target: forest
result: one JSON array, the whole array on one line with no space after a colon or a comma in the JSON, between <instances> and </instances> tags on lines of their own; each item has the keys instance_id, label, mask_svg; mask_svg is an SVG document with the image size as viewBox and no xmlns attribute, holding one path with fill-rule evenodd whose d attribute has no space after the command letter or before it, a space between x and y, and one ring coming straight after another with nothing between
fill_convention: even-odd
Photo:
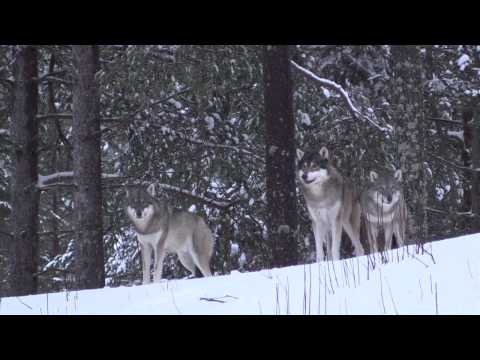
<instances>
[{"instance_id":1,"label":"forest","mask_svg":"<svg viewBox=\"0 0 480 360\"><path fill-rule=\"evenodd\" d=\"M338 171L361 190L368 184L370 171L402 169L404 195L409 214L408 242L422 245L429 242L480 231L480 45L0 45L0 297L79 289L138 284L142 277L141 255L134 230L125 212L128 187L155 183L158 196L173 206L202 216L212 231L215 243L211 266L215 275L228 274L235 270L244 272L315 262L315 242L310 218L297 180L297 151L317 151L325 145ZM162 276L168 279L188 277L189 273L174 254L166 256ZM353 248L343 233L342 258L354 257Z\"/></svg>"}]
</instances>

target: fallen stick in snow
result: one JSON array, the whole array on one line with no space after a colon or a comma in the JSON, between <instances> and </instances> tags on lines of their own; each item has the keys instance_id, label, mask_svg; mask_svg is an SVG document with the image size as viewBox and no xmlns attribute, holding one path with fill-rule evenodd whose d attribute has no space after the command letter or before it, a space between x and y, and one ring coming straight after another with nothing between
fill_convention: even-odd
<instances>
[{"instance_id":1,"label":"fallen stick in snow","mask_svg":"<svg viewBox=\"0 0 480 360\"><path fill-rule=\"evenodd\" d=\"M238 298L233 296L227 295L217 298L209 298L201 297L200 300L208 301L211 302L215 302L224 303L227 302L219 299L228 298L232 298L238 300Z\"/></svg>"}]
</instances>

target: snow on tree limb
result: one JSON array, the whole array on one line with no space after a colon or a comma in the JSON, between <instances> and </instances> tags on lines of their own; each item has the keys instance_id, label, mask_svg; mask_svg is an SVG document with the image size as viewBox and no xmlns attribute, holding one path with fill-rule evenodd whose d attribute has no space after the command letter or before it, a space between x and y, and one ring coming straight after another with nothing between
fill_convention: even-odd
<instances>
[{"instance_id":1,"label":"snow on tree limb","mask_svg":"<svg viewBox=\"0 0 480 360\"><path fill-rule=\"evenodd\" d=\"M160 188L169 191L173 191L182 194L200 201L217 208L225 208L229 207L233 205L234 201L223 201L212 199L202 195L192 193L191 191L167 184L161 183L155 183ZM58 184L57 181L67 178L72 179L73 177L73 171L66 171L64 172L59 172L47 175L39 175L38 179L37 188L40 190L44 190L48 188L53 186L60 185L72 186L72 184ZM107 174L102 174L102 179L123 179L123 177L115 174Z\"/></svg>"},{"instance_id":2,"label":"snow on tree limb","mask_svg":"<svg viewBox=\"0 0 480 360\"><path fill-rule=\"evenodd\" d=\"M40 175L39 173L37 186L40 190L51 184L52 181L56 181L62 178L72 178L73 176L73 171L68 171L64 172L59 172L47 175Z\"/></svg>"},{"instance_id":3,"label":"snow on tree limb","mask_svg":"<svg viewBox=\"0 0 480 360\"><path fill-rule=\"evenodd\" d=\"M347 92L343 88L342 86L338 84L333 81L323 78L319 77L309 70L299 65L293 61L290 62L296 69L300 71L304 74L318 82L323 86L333 90L340 94L345 102L350 113L355 119L366 120L373 126L379 130L383 132L389 132L392 130L391 126L383 127L376 122L372 119L367 116L363 115L355 106L351 100Z\"/></svg>"},{"instance_id":4,"label":"snow on tree limb","mask_svg":"<svg viewBox=\"0 0 480 360\"><path fill-rule=\"evenodd\" d=\"M43 190L49 187L55 186L60 179L65 179L65 178L69 179L73 178L73 171L66 171L62 172L59 172L47 175L40 175L40 173L38 177L37 188ZM102 179L121 179L124 177L115 174L102 173ZM61 184L64 185L69 185L67 184Z\"/></svg>"},{"instance_id":5,"label":"snow on tree limb","mask_svg":"<svg viewBox=\"0 0 480 360\"><path fill-rule=\"evenodd\" d=\"M190 191L188 190L182 189L178 187L167 184L161 183L157 183L158 187L165 190L177 192L187 196L191 197L218 208L225 208L229 207L234 204L232 203L234 202L228 202L215 200L204 196L202 195L194 194Z\"/></svg>"}]
</instances>

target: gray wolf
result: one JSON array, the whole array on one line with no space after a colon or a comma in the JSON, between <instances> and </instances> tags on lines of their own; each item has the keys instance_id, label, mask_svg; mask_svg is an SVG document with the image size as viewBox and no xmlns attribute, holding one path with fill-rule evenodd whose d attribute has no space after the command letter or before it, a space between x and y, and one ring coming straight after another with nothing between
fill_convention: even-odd
<instances>
[{"instance_id":1,"label":"gray wolf","mask_svg":"<svg viewBox=\"0 0 480 360\"><path fill-rule=\"evenodd\" d=\"M297 151L298 164L297 169L297 175L312 223L316 247L316 261L323 261L325 257L323 246L326 246L328 258L335 260L340 259L340 253L342 229L347 233L354 246L356 256L364 255L364 249L360 241L360 230L361 212L358 193L354 189L351 183L344 178L331 163L328 148L322 147L319 152L307 152Z\"/></svg>"},{"instance_id":2,"label":"gray wolf","mask_svg":"<svg viewBox=\"0 0 480 360\"><path fill-rule=\"evenodd\" d=\"M166 253L176 253L182 265L195 276L197 267L203 276L211 276L210 263L214 247L212 232L202 218L189 212L172 209L165 201L156 198L155 185L151 184L147 189L143 187L134 187L127 191L127 202L125 210L137 234L137 239L140 245L142 258L143 284L151 283L150 271L152 252L154 256L154 272L153 276L154 282L160 282L162 275L163 261Z\"/></svg>"},{"instance_id":3,"label":"gray wolf","mask_svg":"<svg viewBox=\"0 0 480 360\"><path fill-rule=\"evenodd\" d=\"M364 220L366 227L368 239L370 246L370 252L378 252L378 235L380 230L384 230L385 242L385 251L392 248L393 233L397 241L398 246L403 246L405 242L405 235L407 224L407 209L402 190L402 170L396 170L393 174L390 172L384 172L379 175L375 171L371 171L369 178L370 182L361 195L362 216Z\"/></svg>"}]
</instances>

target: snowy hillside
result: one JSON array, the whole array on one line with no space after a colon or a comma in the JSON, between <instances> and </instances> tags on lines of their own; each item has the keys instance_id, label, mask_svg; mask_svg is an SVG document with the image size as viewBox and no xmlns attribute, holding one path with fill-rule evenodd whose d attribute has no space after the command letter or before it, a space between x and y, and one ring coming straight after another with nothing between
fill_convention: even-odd
<instances>
[{"instance_id":1,"label":"snowy hillside","mask_svg":"<svg viewBox=\"0 0 480 360\"><path fill-rule=\"evenodd\" d=\"M480 314L480 233L446 240L426 245L424 254L415 254L415 246L388 252L389 263L382 265L380 259L367 256L335 262L305 265L247 273L236 272L229 275L203 279L172 280L153 285L77 291L21 297L3 298L0 303L0 314L230 314L438 314Z\"/></svg>"}]
</instances>

